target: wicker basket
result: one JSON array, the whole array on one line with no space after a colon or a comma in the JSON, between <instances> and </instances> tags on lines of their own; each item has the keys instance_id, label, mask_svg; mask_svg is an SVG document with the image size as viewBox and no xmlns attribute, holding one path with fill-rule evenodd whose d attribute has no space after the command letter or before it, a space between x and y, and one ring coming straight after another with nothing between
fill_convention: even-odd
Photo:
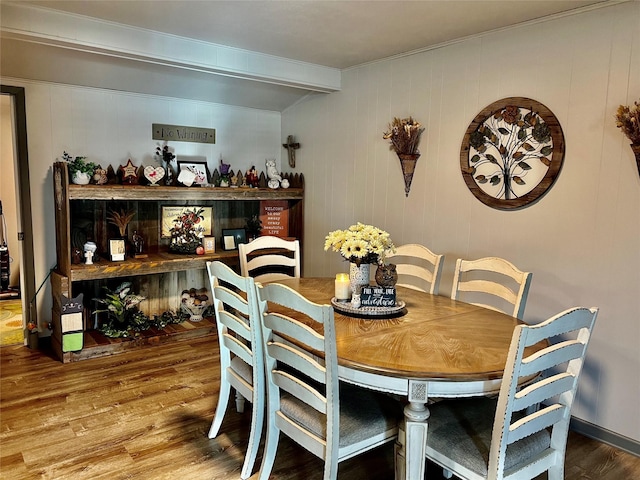
<instances>
[{"instance_id":1,"label":"wicker basket","mask_svg":"<svg viewBox=\"0 0 640 480\"><path fill-rule=\"evenodd\" d=\"M169 251L174 253L185 254L195 254L197 247L201 245L201 241L194 241L186 243L171 243L169 246Z\"/></svg>"}]
</instances>

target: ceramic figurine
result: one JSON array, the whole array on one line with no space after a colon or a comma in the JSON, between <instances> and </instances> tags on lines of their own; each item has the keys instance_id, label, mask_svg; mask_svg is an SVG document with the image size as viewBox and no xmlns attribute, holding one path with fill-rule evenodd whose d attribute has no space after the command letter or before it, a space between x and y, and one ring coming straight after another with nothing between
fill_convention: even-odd
<instances>
[{"instance_id":1,"label":"ceramic figurine","mask_svg":"<svg viewBox=\"0 0 640 480\"><path fill-rule=\"evenodd\" d=\"M225 164L223 161L222 156L220 156L220 185L218 186L225 187L229 187L230 183L230 173L229 175L230 168L230 164Z\"/></svg>"},{"instance_id":2,"label":"ceramic figurine","mask_svg":"<svg viewBox=\"0 0 640 480\"><path fill-rule=\"evenodd\" d=\"M394 287L398 280L398 276L396 266L395 264L390 264L386 265L379 265L376 271L375 275L375 279L377 284L382 287Z\"/></svg>"},{"instance_id":3,"label":"ceramic figurine","mask_svg":"<svg viewBox=\"0 0 640 480\"><path fill-rule=\"evenodd\" d=\"M269 179L268 184L269 188L275 189L279 187L282 180L281 176L278 172L276 166L276 159L266 159L265 163L266 165L267 175Z\"/></svg>"},{"instance_id":4,"label":"ceramic figurine","mask_svg":"<svg viewBox=\"0 0 640 480\"><path fill-rule=\"evenodd\" d=\"M94 171L93 179L96 185L103 185L107 183L108 181L107 170L103 169L99 164Z\"/></svg>"},{"instance_id":5,"label":"ceramic figurine","mask_svg":"<svg viewBox=\"0 0 640 480\"><path fill-rule=\"evenodd\" d=\"M250 170L247 172L246 176L246 180L247 184L251 187L256 188L259 186L259 179L256 171L255 166L252 166Z\"/></svg>"}]
</instances>

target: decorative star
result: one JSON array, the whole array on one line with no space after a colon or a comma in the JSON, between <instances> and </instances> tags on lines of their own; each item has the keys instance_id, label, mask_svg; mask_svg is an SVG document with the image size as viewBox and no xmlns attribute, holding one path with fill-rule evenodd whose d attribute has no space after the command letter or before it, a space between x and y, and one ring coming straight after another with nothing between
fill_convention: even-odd
<instances>
[{"instance_id":1,"label":"decorative star","mask_svg":"<svg viewBox=\"0 0 640 480\"><path fill-rule=\"evenodd\" d=\"M123 183L137 183L138 178L137 177L137 167L133 165L133 164L130 158L125 166L119 166L122 173L122 179Z\"/></svg>"}]
</instances>

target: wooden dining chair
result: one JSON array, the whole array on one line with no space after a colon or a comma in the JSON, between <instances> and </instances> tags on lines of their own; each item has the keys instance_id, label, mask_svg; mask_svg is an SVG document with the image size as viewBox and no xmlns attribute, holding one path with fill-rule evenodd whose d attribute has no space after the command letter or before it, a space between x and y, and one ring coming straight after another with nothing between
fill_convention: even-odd
<instances>
[{"instance_id":1,"label":"wooden dining chair","mask_svg":"<svg viewBox=\"0 0 640 480\"><path fill-rule=\"evenodd\" d=\"M401 286L429 293L434 295L438 294L443 265L444 265L444 255L439 255L434 253L425 246L418 244L406 244L397 247L395 253L386 255L386 259L395 264L398 275L398 279L397 286Z\"/></svg>"},{"instance_id":2,"label":"wooden dining chair","mask_svg":"<svg viewBox=\"0 0 640 480\"><path fill-rule=\"evenodd\" d=\"M461 478L469 480L522 480L531 479L547 471L549 480L564 480L564 463L571 408L575 397L580 374L598 310L594 308L572 308L536 325L518 325L514 331L498 399L444 400L432 406L430 410L426 450L426 457ZM547 347L533 354L527 354L527 347L543 341L549 342ZM535 411L528 408L540 402L541 407ZM523 388L518 385L524 381L529 381Z\"/></svg>"},{"instance_id":3,"label":"wooden dining chair","mask_svg":"<svg viewBox=\"0 0 640 480\"><path fill-rule=\"evenodd\" d=\"M259 479L267 480L272 470L281 432L324 461L324 480L336 480L339 462L396 439L398 422L402 417L402 407L389 397L339 382L333 307L315 304L287 286L275 283L259 287L258 291L260 299L285 307L282 314L268 309L263 318L267 383L267 435ZM321 352L320 358L311 352Z\"/></svg>"},{"instance_id":4,"label":"wooden dining chair","mask_svg":"<svg viewBox=\"0 0 640 480\"><path fill-rule=\"evenodd\" d=\"M451 298L505 313L521 320L523 316L532 277L532 272L524 272L520 270L507 260L496 257L487 257L476 260L468 260L458 259L455 268Z\"/></svg>"},{"instance_id":5,"label":"wooden dining chair","mask_svg":"<svg viewBox=\"0 0 640 480\"><path fill-rule=\"evenodd\" d=\"M287 240L273 236L261 236L246 244L239 244L240 271L243 276L253 276L257 282L266 282L292 278L299 278L301 270L300 245L299 240Z\"/></svg>"},{"instance_id":6,"label":"wooden dining chair","mask_svg":"<svg viewBox=\"0 0 640 480\"><path fill-rule=\"evenodd\" d=\"M259 302L254 278L239 276L225 264L216 261L207 263L217 327L221 365L220 388L217 406L208 436L214 439L218 434L228 405L231 387L236 390L236 407L238 412L244 412L244 399L252 402L251 424L247 449L240 477L245 480L250 477L253 469L261 436L264 420L266 390L265 385L264 360L260 318L265 309L265 304Z\"/></svg>"}]
</instances>

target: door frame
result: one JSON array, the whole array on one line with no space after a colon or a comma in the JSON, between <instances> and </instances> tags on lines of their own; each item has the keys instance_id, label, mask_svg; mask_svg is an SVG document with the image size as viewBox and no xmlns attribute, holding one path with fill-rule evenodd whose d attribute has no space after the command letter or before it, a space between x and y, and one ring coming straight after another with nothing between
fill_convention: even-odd
<instances>
[{"instance_id":1,"label":"door frame","mask_svg":"<svg viewBox=\"0 0 640 480\"><path fill-rule=\"evenodd\" d=\"M25 325L30 322L37 324L37 309L35 303L35 277L32 216L31 203L26 121L26 112L25 89L20 87L0 85L0 94L6 94L12 96L15 116L15 142L14 149L16 157L15 173L18 180L18 215L21 219L22 231L23 236L21 241L21 278L23 283L20 294L23 300L23 322L25 328L24 337L26 342L28 332Z\"/></svg>"}]
</instances>

